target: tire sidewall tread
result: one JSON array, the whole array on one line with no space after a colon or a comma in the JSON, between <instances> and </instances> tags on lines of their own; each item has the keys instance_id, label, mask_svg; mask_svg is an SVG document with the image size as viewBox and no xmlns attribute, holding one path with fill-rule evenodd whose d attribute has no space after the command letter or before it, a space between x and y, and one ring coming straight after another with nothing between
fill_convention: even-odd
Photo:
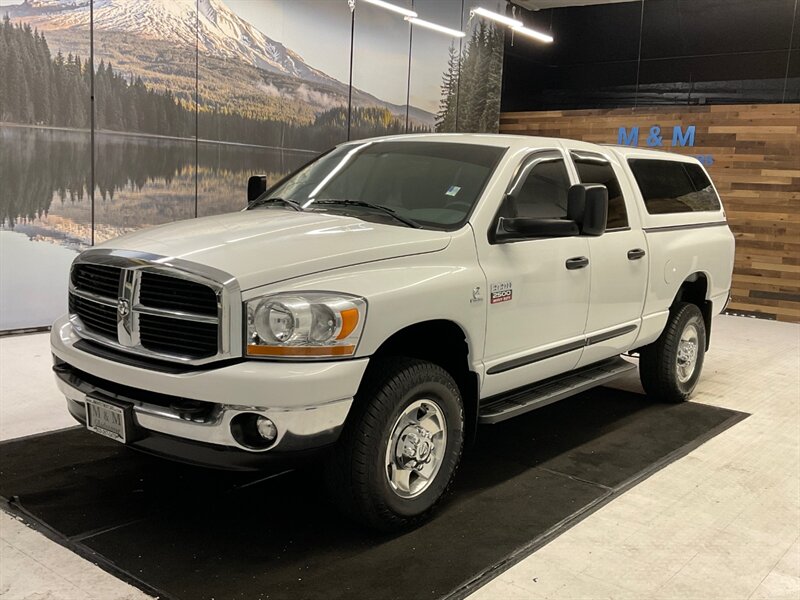
<instances>
[{"instance_id":1,"label":"tire sidewall tread","mask_svg":"<svg viewBox=\"0 0 800 600\"><path fill-rule=\"evenodd\" d=\"M464 411L459 389L452 377L440 366L416 359L391 357L372 359L370 365L357 394L338 444L326 461L325 476L329 493L340 510L353 519L375 529L390 531L410 527L424 520L441 500L449 489L461 457L464 438ZM384 465L387 438L399 415L412 401L423 397L436 400L447 421L447 444L444 460L432 484L416 498L402 499L390 488Z\"/></svg>"},{"instance_id":2,"label":"tire sidewall tread","mask_svg":"<svg viewBox=\"0 0 800 600\"><path fill-rule=\"evenodd\" d=\"M706 329L701 311L694 303L678 303L671 309L669 318L664 330L656 341L640 350L640 378L646 394L660 401L677 403L687 401L697 385L704 362L706 339ZM698 332L698 345L695 369L690 379L686 382L680 382L677 375L676 357L681 336L684 330L690 323L695 325Z\"/></svg>"}]
</instances>

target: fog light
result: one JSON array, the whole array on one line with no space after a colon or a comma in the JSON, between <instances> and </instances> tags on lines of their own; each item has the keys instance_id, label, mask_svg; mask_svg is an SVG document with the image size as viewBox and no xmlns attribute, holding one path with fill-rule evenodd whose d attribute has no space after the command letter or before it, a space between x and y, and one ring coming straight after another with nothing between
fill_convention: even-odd
<instances>
[{"instance_id":1,"label":"fog light","mask_svg":"<svg viewBox=\"0 0 800 600\"><path fill-rule=\"evenodd\" d=\"M274 422L269 418L253 412L244 412L236 415L232 418L230 423L231 433L234 439L242 446L248 449L258 451L267 449L276 443L278 435L278 431Z\"/></svg>"},{"instance_id":2,"label":"fog light","mask_svg":"<svg viewBox=\"0 0 800 600\"><path fill-rule=\"evenodd\" d=\"M259 434L264 440L271 442L275 440L277 436L277 429L274 423L268 418L263 416L259 416L256 421L256 427Z\"/></svg>"}]
</instances>

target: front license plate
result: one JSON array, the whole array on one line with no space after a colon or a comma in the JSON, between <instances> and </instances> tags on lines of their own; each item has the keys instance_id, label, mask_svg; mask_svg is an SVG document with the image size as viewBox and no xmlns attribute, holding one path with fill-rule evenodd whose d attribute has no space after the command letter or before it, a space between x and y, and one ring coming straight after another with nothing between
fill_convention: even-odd
<instances>
[{"instance_id":1,"label":"front license plate","mask_svg":"<svg viewBox=\"0 0 800 600\"><path fill-rule=\"evenodd\" d=\"M125 413L124 409L94 398L86 397L86 420L87 428L92 431L122 443L126 443L126 432Z\"/></svg>"}]
</instances>

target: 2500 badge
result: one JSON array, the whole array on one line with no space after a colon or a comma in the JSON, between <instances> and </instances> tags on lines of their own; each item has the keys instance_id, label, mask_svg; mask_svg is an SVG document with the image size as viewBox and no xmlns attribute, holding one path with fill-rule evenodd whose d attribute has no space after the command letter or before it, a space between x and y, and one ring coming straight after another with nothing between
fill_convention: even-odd
<instances>
[{"instance_id":1,"label":"2500 badge","mask_svg":"<svg viewBox=\"0 0 800 600\"><path fill-rule=\"evenodd\" d=\"M492 283L490 290L490 304L505 302L512 300L512 282L506 281L507 282Z\"/></svg>"}]
</instances>

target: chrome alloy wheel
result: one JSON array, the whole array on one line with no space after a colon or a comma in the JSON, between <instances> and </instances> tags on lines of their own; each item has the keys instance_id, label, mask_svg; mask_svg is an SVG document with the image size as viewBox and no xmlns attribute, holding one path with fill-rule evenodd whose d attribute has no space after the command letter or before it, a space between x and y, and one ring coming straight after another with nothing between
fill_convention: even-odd
<instances>
[{"instance_id":1,"label":"chrome alloy wheel","mask_svg":"<svg viewBox=\"0 0 800 600\"><path fill-rule=\"evenodd\" d=\"M699 336L698 331L695 325L689 324L682 332L678 346L676 364L677 362L677 372L678 378L681 383L686 383L693 375L696 367L698 354Z\"/></svg>"},{"instance_id":2,"label":"chrome alloy wheel","mask_svg":"<svg viewBox=\"0 0 800 600\"><path fill-rule=\"evenodd\" d=\"M394 424L387 445L385 457L385 471L391 489L401 498L413 498L424 492L435 478L444 459L447 441L447 428L444 413L438 405L431 400L423 399L414 402L405 409Z\"/></svg>"}]
</instances>

